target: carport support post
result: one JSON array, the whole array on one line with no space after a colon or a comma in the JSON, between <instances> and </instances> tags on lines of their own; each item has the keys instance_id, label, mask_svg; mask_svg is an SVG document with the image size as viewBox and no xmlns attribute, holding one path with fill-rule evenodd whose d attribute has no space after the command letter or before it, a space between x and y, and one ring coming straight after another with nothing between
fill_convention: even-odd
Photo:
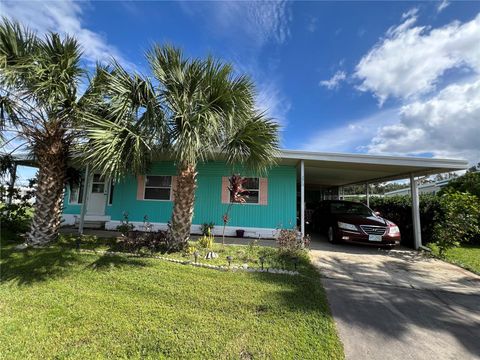
<instances>
[{"instance_id":1,"label":"carport support post","mask_svg":"<svg viewBox=\"0 0 480 360\"><path fill-rule=\"evenodd\" d=\"M301 197L301 232L302 236L305 236L305 181L304 183L305 171L304 160L300 160L300 177Z\"/></svg>"},{"instance_id":2,"label":"carport support post","mask_svg":"<svg viewBox=\"0 0 480 360\"><path fill-rule=\"evenodd\" d=\"M87 164L85 172L84 187L82 197L82 201L80 217L79 226L79 234L83 236L84 226L84 221L87 207L87 203L88 199L87 192L89 180L89 167Z\"/></svg>"},{"instance_id":3,"label":"carport support post","mask_svg":"<svg viewBox=\"0 0 480 360\"><path fill-rule=\"evenodd\" d=\"M369 201L369 184L367 181L366 186L366 204L368 208L370 206Z\"/></svg>"},{"instance_id":4,"label":"carport support post","mask_svg":"<svg viewBox=\"0 0 480 360\"><path fill-rule=\"evenodd\" d=\"M414 240L414 246L416 250L419 249L422 244L421 233L420 215L418 187L417 183L413 174L411 174L410 177L411 194L412 208L413 230Z\"/></svg>"}]
</instances>

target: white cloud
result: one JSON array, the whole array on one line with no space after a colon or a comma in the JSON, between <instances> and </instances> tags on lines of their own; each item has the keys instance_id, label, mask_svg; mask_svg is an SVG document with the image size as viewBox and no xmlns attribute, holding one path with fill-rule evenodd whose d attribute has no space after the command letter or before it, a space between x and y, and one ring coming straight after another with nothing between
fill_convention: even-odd
<instances>
[{"instance_id":1,"label":"white cloud","mask_svg":"<svg viewBox=\"0 0 480 360\"><path fill-rule=\"evenodd\" d=\"M342 81L346 80L347 76L347 74L343 71L338 71L329 79L320 81L320 85L325 87L330 90L337 89Z\"/></svg>"},{"instance_id":2,"label":"white cloud","mask_svg":"<svg viewBox=\"0 0 480 360\"><path fill-rule=\"evenodd\" d=\"M398 123L399 115L398 109L390 109L388 110L383 110L372 115L357 119L353 119L349 121L344 125L331 129L327 128L319 131L306 141L303 145L303 150L315 151L338 152L366 152L365 145L369 143L379 127L389 124Z\"/></svg>"},{"instance_id":3,"label":"white cloud","mask_svg":"<svg viewBox=\"0 0 480 360\"><path fill-rule=\"evenodd\" d=\"M265 111L268 116L273 118L284 128L287 124L287 114L291 107L290 102L283 96L281 91L277 84L271 81L265 82L260 82L257 87L258 92L256 100L257 106L261 111Z\"/></svg>"},{"instance_id":4,"label":"white cloud","mask_svg":"<svg viewBox=\"0 0 480 360\"><path fill-rule=\"evenodd\" d=\"M390 97L396 97L404 99L414 99L421 95L435 90L437 84L446 71L452 69L466 68L475 73L480 73L480 13L471 21L463 23L456 21L443 27L432 29L422 26L412 27L416 20L416 10L404 14L404 22L399 25L388 30L385 38L381 39L358 63L355 70L355 77L362 81L358 88L362 91L370 91L378 98L381 105Z\"/></svg>"},{"instance_id":5,"label":"white cloud","mask_svg":"<svg viewBox=\"0 0 480 360\"><path fill-rule=\"evenodd\" d=\"M448 0L442 0L437 7L437 13L439 13L449 6L450 4Z\"/></svg>"},{"instance_id":6,"label":"white cloud","mask_svg":"<svg viewBox=\"0 0 480 360\"><path fill-rule=\"evenodd\" d=\"M308 23L307 28L308 31L313 33L314 32L316 31L318 24L318 18L316 17L311 17Z\"/></svg>"},{"instance_id":7,"label":"white cloud","mask_svg":"<svg viewBox=\"0 0 480 360\"><path fill-rule=\"evenodd\" d=\"M205 17L206 22L217 36L246 37L254 47L260 47L269 41L273 41L277 43L282 43L286 41L290 35L289 24L291 16L288 4L285 0L280 1L234 1L212 2L182 2L181 5L186 12L192 15Z\"/></svg>"},{"instance_id":8,"label":"white cloud","mask_svg":"<svg viewBox=\"0 0 480 360\"><path fill-rule=\"evenodd\" d=\"M90 30L84 24L84 13L81 4L70 0L49 2L45 1L9 1L3 0L0 6L0 13L8 18L17 20L26 26L40 34L50 31L69 34L77 38L82 47L84 58L91 63L95 63L96 61L107 62L113 57L126 66L133 68L134 65L125 60L117 48L109 44L105 36Z\"/></svg>"},{"instance_id":9,"label":"white cloud","mask_svg":"<svg viewBox=\"0 0 480 360\"><path fill-rule=\"evenodd\" d=\"M405 105L400 109L400 121L396 124L380 127L377 134L366 148L372 153L413 154L431 154L435 157L462 157L477 163L480 159L480 76L473 80L459 84L452 84L446 87L437 94L426 100L418 100Z\"/></svg>"}]
</instances>

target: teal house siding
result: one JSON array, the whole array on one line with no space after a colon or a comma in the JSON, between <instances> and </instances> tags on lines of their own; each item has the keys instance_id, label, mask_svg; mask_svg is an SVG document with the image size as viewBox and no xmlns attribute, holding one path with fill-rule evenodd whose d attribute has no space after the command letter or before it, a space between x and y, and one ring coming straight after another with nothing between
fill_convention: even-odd
<instances>
[{"instance_id":1,"label":"teal house siding","mask_svg":"<svg viewBox=\"0 0 480 360\"><path fill-rule=\"evenodd\" d=\"M296 225L296 166L275 166L269 170L265 176L268 180L268 194L267 205L253 204L235 204L231 206L229 227L267 228L274 229L280 226L290 228ZM239 173L243 176L255 176L237 165L234 169L221 161L198 164L198 184L195 196L195 204L193 222L194 226L207 222L213 222L219 227L223 224L222 217L227 210L228 204L222 204L222 177L229 177L233 172ZM171 217L173 202L156 200L137 200L137 177L130 176L115 185L112 204L106 206L106 215L111 217L112 222L122 220L124 212L128 212L130 222L143 222L145 214L151 223L167 223ZM177 172L173 162L155 162L146 175L170 175L175 176ZM65 195L65 214L80 214L80 205L68 204L69 193L68 188Z\"/></svg>"}]
</instances>

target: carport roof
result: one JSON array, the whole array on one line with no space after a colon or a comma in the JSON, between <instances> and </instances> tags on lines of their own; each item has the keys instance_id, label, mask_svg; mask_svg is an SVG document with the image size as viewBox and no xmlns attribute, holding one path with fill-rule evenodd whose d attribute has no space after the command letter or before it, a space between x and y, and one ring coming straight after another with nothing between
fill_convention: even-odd
<instances>
[{"instance_id":1,"label":"carport roof","mask_svg":"<svg viewBox=\"0 0 480 360\"><path fill-rule=\"evenodd\" d=\"M298 164L304 159L305 173L305 184L321 186L340 186L359 183L372 182L378 182L408 178L412 174L416 176L422 176L452 171L465 170L468 166L468 162L464 160L390 156L378 155L313 152L293 150L282 150L280 157L283 164Z\"/></svg>"}]
</instances>

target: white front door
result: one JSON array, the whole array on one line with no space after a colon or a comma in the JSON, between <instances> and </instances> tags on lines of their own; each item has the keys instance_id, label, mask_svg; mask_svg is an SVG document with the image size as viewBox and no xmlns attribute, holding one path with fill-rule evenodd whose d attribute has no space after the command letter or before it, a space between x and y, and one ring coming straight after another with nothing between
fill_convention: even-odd
<instances>
[{"instance_id":1,"label":"white front door","mask_svg":"<svg viewBox=\"0 0 480 360\"><path fill-rule=\"evenodd\" d=\"M91 179L90 184L88 197L87 210L86 215L105 215L105 210L107 195L107 191L106 180L98 174L94 174Z\"/></svg>"}]
</instances>

